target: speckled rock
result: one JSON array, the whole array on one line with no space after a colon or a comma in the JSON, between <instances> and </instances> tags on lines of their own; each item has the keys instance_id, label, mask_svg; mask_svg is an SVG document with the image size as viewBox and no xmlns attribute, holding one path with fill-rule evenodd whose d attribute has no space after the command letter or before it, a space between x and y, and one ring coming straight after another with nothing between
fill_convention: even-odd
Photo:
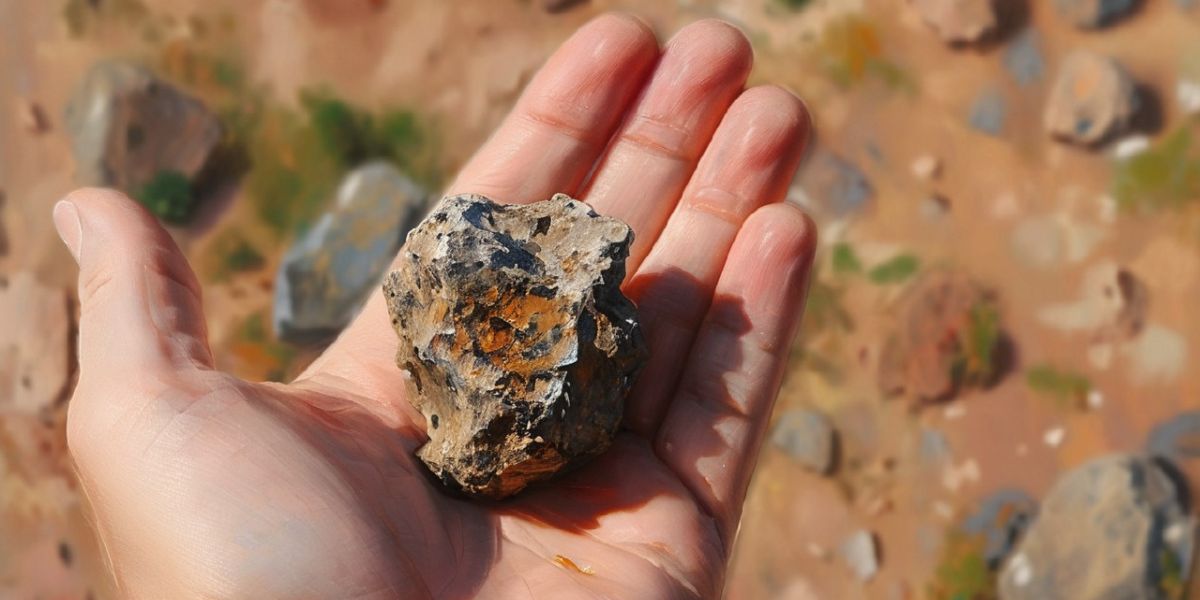
<instances>
[{"instance_id":1,"label":"speckled rock","mask_svg":"<svg viewBox=\"0 0 1200 600\"><path fill-rule=\"evenodd\" d=\"M1185 588L1193 550L1195 526L1174 480L1158 462L1144 456L1119 454L1096 459L1065 474L1047 493L1038 515L1000 574L998 586L1002 600L1065 600L1079 598L1105 600L1169 598L1172 587Z\"/></svg>"},{"instance_id":2,"label":"speckled rock","mask_svg":"<svg viewBox=\"0 0 1200 600\"><path fill-rule=\"evenodd\" d=\"M596 214L585 204L560 194L549 200L526 205L502 205L472 194L445 198L409 236L394 270L383 284L393 325L400 339L396 363L407 372L407 397L426 418L429 440L416 453L441 481L472 496L500 499L606 450L622 420L624 398L647 355L634 305L619 291L633 234L625 223Z\"/></svg>"},{"instance_id":3,"label":"speckled rock","mask_svg":"<svg viewBox=\"0 0 1200 600\"><path fill-rule=\"evenodd\" d=\"M993 492L980 501L975 511L966 517L960 525L961 532L969 536L975 536L980 545L980 551L989 570L997 570L1011 553L1023 534L1037 514L1038 503L1025 492L1017 489L1005 488Z\"/></svg>"},{"instance_id":4,"label":"speckled rock","mask_svg":"<svg viewBox=\"0 0 1200 600\"><path fill-rule=\"evenodd\" d=\"M976 42L996 29L998 20L993 0L909 0L926 23L933 27L944 41L954 43Z\"/></svg>"},{"instance_id":5,"label":"speckled rock","mask_svg":"<svg viewBox=\"0 0 1200 600\"><path fill-rule=\"evenodd\" d=\"M282 260L276 280L273 319L276 334L282 339L297 343L323 342L333 337L347 325L380 281L408 232L424 214L428 194L390 163L380 161L366 164L348 173L338 187L335 206L294 242Z\"/></svg>"},{"instance_id":6,"label":"speckled rock","mask_svg":"<svg viewBox=\"0 0 1200 600\"><path fill-rule=\"evenodd\" d=\"M1075 51L1064 59L1048 99L1043 118L1045 129L1056 138L1075 143L1087 145L1099 143L1126 129L1138 108L1138 97L1135 83L1121 66L1113 59L1084 51Z\"/></svg>"},{"instance_id":7,"label":"speckled rock","mask_svg":"<svg viewBox=\"0 0 1200 600\"><path fill-rule=\"evenodd\" d=\"M67 107L66 122L72 141L78 179L84 184L107 186L135 192L161 173L177 173L189 178L198 173L221 138L221 129L217 118L200 102L160 79L145 68L127 62L105 61L92 67L74 93Z\"/></svg>"},{"instance_id":8,"label":"speckled rock","mask_svg":"<svg viewBox=\"0 0 1200 600\"><path fill-rule=\"evenodd\" d=\"M1093 29L1108 25L1129 13L1133 8L1137 0L1054 0L1054 6L1061 17L1077 27L1083 29Z\"/></svg>"}]
</instances>

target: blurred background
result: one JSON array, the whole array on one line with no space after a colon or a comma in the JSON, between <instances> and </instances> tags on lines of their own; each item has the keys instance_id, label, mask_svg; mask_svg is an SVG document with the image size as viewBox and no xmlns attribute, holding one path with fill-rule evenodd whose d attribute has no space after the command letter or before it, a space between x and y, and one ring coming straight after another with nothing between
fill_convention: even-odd
<instances>
[{"instance_id":1,"label":"blurred background","mask_svg":"<svg viewBox=\"0 0 1200 600\"><path fill-rule=\"evenodd\" d=\"M1186 368L1200 339L1200 7L1183 0L0 0L0 598L113 598L64 444L65 405L74 381L75 267L52 231L50 207L81 183L122 187L158 214L187 253L203 282L210 335L220 367L252 380L285 380L298 373L361 304L414 219L505 114L538 66L575 28L603 10L628 10L645 18L664 39L687 22L713 16L733 21L751 38L758 58L750 82L786 84L807 99L819 133L788 199L806 206L822 226L822 241L803 329L749 496L726 592L733 599L883 598L1183 598L1190 588L1196 523L1188 492L1200 479L1200 376Z\"/></svg>"}]
</instances>

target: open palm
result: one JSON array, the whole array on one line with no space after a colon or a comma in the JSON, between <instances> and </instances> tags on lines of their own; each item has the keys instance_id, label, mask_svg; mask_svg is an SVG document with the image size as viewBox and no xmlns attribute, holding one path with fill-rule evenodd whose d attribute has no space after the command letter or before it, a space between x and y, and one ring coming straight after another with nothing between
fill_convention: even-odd
<instances>
[{"instance_id":1,"label":"open palm","mask_svg":"<svg viewBox=\"0 0 1200 600\"><path fill-rule=\"evenodd\" d=\"M808 118L799 100L776 87L743 88L753 59L745 38L730 26L710 20L686 27L661 49L649 28L632 18L609 15L587 24L548 60L504 123L459 175L449 193L477 192L507 203L531 202L565 191L630 224L636 232L625 289L638 305L652 357L627 403L625 427L609 452L574 472L499 503L472 502L446 494L412 455L425 438L424 421L408 404L393 356L396 343L380 293L327 351L291 384L245 382L213 370L196 279L170 238L146 212L116 192L81 189L55 207L55 224L81 266L80 381L69 411L68 438L104 549L122 593L135 597L357 598L361 597L614 598L712 597L719 595L749 478L799 316L814 243L814 228L799 210L781 203L807 137Z\"/></svg>"}]
</instances>

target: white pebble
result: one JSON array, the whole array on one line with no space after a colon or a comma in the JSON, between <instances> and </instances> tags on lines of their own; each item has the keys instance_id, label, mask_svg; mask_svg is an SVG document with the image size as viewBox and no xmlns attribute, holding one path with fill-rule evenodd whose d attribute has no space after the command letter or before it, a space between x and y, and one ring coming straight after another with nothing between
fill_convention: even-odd
<instances>
[{"instance_id":1,"label":"white pebble","mask_svg":"<svg viewBox=\"0 0 1200 600\"><path fill-rule=\"evenodd\" d=\"M941 170L941 160L932 155L922 155L914 160L911 166L912 173L919 179L930 180L938 177Z\"/></svg>"},{"instance_id":2,"label":"white pebble","mask_svg":"<svg viewBox=\"0 0 1200 600\"><path fill-rule=\"evenodd\" d=\"M1046 445L1055 448L1062 444L1066 434L1065 429L1061 427L1057 427L1047 430L1044 434L1043 439Z\"/></svg>"}]
</instances>

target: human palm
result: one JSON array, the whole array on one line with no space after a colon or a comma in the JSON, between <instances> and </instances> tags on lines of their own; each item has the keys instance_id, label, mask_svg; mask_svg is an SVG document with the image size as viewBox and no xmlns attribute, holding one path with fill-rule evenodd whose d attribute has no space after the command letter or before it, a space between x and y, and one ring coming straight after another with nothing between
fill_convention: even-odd
<instances>
[{"instance_id":1,"label":"human palm","mask_svg":"<svg viewBox=\"0 0 1200 600\"><path fill-rule=\"evenodd\" d=\"M475 192L506 202L529 202L565 191L630 224L636 233L625 290L637 303L652 357L627 402L625 426L609 451L582 468L502 502L477 502L450 495L429 477L412 453L425 440L424 421L406 401L382 294L375 294L353 324L296 380L289 384L244 382L213 369L196 279L172 241L149 215L115 191L80 190L55 207L55 224L80 265L80 380L68 415L68 438L103 546L121 592L133 597L357 598L361 597L614 598L711 597L719 596L747 485L802 303L816 234L802 212L781 202L806 140L808 119L798 99L775 87L742 88L753 60L744 36L713 20L690 25L660 49L650 30L632 18L607 15L587 24L548 60L499 130L464 168L449 192Z\"/></svg>"}]
</instances>

